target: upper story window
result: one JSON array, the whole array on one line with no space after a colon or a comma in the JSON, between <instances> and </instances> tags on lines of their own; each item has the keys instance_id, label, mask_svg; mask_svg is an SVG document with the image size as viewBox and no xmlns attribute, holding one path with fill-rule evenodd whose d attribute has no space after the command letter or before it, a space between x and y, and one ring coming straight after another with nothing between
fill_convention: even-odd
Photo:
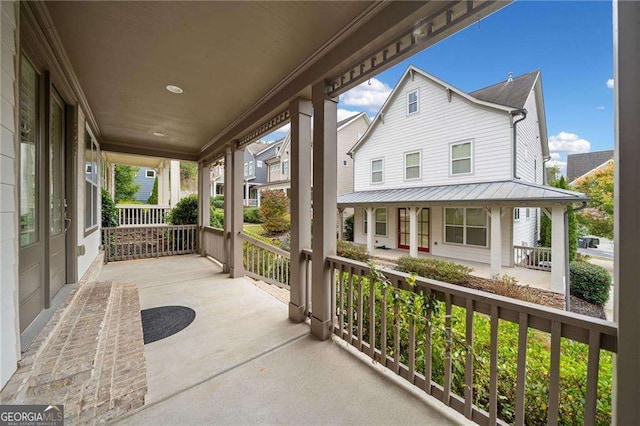
<instances>
[{"instance_id":1,"label":"upper story window","mask_svg":"<svg viewBox=\"0 0 640 426\"><path fill-rule=\"evenodd\" d=\"M283 162L282 160L282 172L284 175L288 175L289 169L289 164L288 160L284 160Z\"/></svg>"},{"instance_id":2,"label":"upper story window","mask_svg":"<svg viewBox=\"0 0 640 426\"><path fill-rule=\"evenodd\" d=\"M250 160L248 169L249 173L249 176L253 176L255 173L255 166L253 161L251 161Z\"/></svg>"},{"instance_id":3,"label":"upper story window","mask_svg":"<svg viewBox=\"0 0 640 426\"><path fill-rule=\"evenodd\" d=\"M405 163L404 180L413 180L420 179L421 175L421 151L405 153Z\"/></svg>"},{"instance_id":4,"label":"upper story window","mask_svg":"<svg viewBox=\"0 0 640 426\"><path fill-rule=\"evenodd\" d=\"M445 242L449 243L485 247L487 246L487 215L484 209L480 208L445 208Z\"/></svg>"},{"instance_id":5,"label":"upper story window","mask_svg":"<svg viewBox=\"0 0 640 426\"><path fill-rule=\"evenodd\" d=\"M249 175L248 170L248 162L245 162L244 165L244 176L248 176Z\"/></svg>"},{"instance_id":6,"label":"upper story window","mask_svg":"<svg viewBox=\"0 0 640 426\"><path fill-rule=\"evenodd\" d=\"M468 174L472 172L472 142L467 142L457 143L451 145L451 159L450 174L454 175L461 174Z\"/></svg>"},{"instance_id":7,"label":"upper story window","mask_svg":"<svg viewBox=\"0 0 640 426\"><path fill-rule=\"evenodd\" d=\"M419 103L418 105L419 97L419 93L418 89L408 93L407 96L407 113L408 115L416 113L419 111Z\"/></svg>"},{"instance_id":8,"label":"upper story window","mask_svg":"<svg viewBox=\"0 0 640 426\"><path fill-rule=\"evenodd\" d=\"M255 174L254 163L253 161L249 161L244 163L244 176L252 176Z\"/></svg>"},{"instance_id":9,"label":"upper story window","mask_svg":"<svg viewBox=\"0 0 640 426\"><path fill-rule=\"evenodd\" d=\"M280 171L280 163L276 163L271 166L273 171Z\"/></svg>"},{"instance_id":10,"label":"upper story window","mask_svg":"<svg viewBox=\"0 0 640 426\"><path fill-rule=\"evenodd\" d=\"M371 160L371 183L382 183L383 181L383 160L381 159Z\"/></svg>"},{"instance_id":11,"label":"upper story window","mask_svg":"<svg viewBox=\"0 0 640 426\"><path fill-rule=\"evenodd\" d=\"M263 163L262 160L258 160L257 162L257 166L258 168L262 168L263 167Z\"/></svg>"},{"instance_id":12,"label":"upper story window","mask_svg":"<svg viewBox=\"0 0 640 426\"><path fill-rule=\"evenodd\" d=\"M156 171L154 170L146 170L145 173L145 177L148 178L155 178L156 176Z\"/></svg>"},{"instance_id":13,"label":"upper story window","mask_svg":"<svg viewBox=\"0 0 640 426\"><path fill-rule=\"evenodd\" d=\"M348 161L349 160L345 159L343 161L343 166L348 166Z\"/></svg>"}]
</instances>

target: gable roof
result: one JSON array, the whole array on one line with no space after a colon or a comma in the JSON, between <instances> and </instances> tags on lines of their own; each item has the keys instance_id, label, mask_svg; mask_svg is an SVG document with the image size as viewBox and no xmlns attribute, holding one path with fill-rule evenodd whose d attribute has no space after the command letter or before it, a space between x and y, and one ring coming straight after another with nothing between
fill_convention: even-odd
<instances>
[{"instance_id":1,"label":"gable roof","mask_svg":"<svg viewBox=\"0 0 640 426\"><path fill-rule=\"evenodd\" d=\"M520 111L526 102L531 91L535 89L539 100L537 104L543 156L548 157L548 146L546 124L540 74L538 70L513 78L511 82L507 81L492 85L469 94L438 78L414 66L410 65L395 86L362 138L349 150L348 155L353 155L360 146L364 143L383 116L387 107L395 97L399 89L410 75L416 73L471 102L475 104L510 113ZM481 97L476 96L479 92Z\"/></svg>"},{"instance_id":2,"label":"gable roof","mask_svg":"<svg viewBox=\"0 0 640 426\"><path fill-rule=\"evenodd\" d=\"M472 96L485 101L521 109L524 108L525 104L534 85L541 71L537 70L514 78L510 81L506 80L470 93Z\"/></svg>"},{"instance_id":3,"label":"gable roof","mask_svg":"<svg viewBox=\"0 0 640 426\"><path fill-rule=\"evenodd\" d=\"M337 125L337 129L339 130L345 126L354 122L359 118L364 117L368 125L371 123L371 120L366 112L362 112L358 114L356 114L338 122Z\"/></svg>"},{"instance_id":4,"label":"gable roof","mask_svg":"<svg viewBox=\"0 0 640 426\"><path fill-rule=\"evenodd\" d=\"M614 150L605 150L607 151L602 151L567 155L567 180L571 182L606 163L614 158Z\"/></svg>"},{"instance_id":5,"label":"gable roof","mask_svg":"<svg viewBox=\"0 0 640 426\"><path fill-rule=\"evenodd\" d=\"M256 141L258 142L253 143L246 147L250 154L254 155L254 156L258 153L264 150L268 145L271 145L266 142L260 141Z\"/></svg>"}]
</instances>

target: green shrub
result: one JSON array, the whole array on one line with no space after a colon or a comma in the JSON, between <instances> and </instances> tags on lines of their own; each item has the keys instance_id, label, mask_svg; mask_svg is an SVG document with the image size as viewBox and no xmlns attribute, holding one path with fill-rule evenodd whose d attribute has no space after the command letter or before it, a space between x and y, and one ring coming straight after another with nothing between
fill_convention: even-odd
<instances>
[{"instance_id":1,"label":"green shrub","mask_svg":"<svg viewBox=\"0 0 640 426\"><path fill-rule=\"evenodd\" d=\"M281 191L265 191L262 193L261 204L259 210L264 230L268 233L273 234L286 232L290 230L290 217L287 213L288 205L288 197Z\"/></svg>"},{"instance_id":2,"label":"green shrub","mask_svg":"<svg viewBox=\"0 0 640 426\"><path fill-rule=\"evenodd\" d=\"M337 255L343 257L362 262L368 262L370 258L365 246L351 242L347 241L337 240Z\"/></svg>"},{"instance_id":3,"label":"green shrub","mask_svg":"<svg viewBox=\"0 0 640 426\"><path fill-rule=\"evenodd\" d=\"M251 223L258 224L262 223L262 222L258 208L254 207L250 207L243 210L243 219L245 223Z\"/></svg>"},{"instance_id":4,"label":"green shrub","mask_svg":"<svg viewBox=\"0 0 640 426\"><path fill-rule=\"evenodd\" d=\"M469 282L470 274L473 270L472 268L451 262L429 258L416 258L408 256L403 256L397 260L397 270L408 273L413 273L423 277L453 284L464 285Z\"/></svg>"},{"instance_id":5,"label":"green shrub","mask_svg":"<svg viewBox=\"0 0 640 426\"><path fill-rule=\"evenodd\" d=\"M154 181L154 183L151 194L147 200L147 204L156 205L158 204L158 177L156 177Z\"/></svg>"},{"instance_id":6,"label":"green shrub","mask_svg":"<svg viewBox=\"0 0 640 426\"><path fill-rule=\"evenodd\" d=\"M213 208L211 208L210 213L210 226L211 226L215 228L224 229L224 212L220 210Z\"/></svg>"},{"instance_id":7,"label":"green shrub","mask_svg":"<svg viewBox=\"0 0 640 426\"><path fill-rule=\"evenodd\" d=\"M114 227L118 226L118 218L116 205L111 196L110 193L103 188L101 192L101 200L102 222L102 227Z\"/></svg>"},{"instance_id":8,"label":"green shrub","mask_svg":"<svg viewBox=\"0 0 640 426\"><path fill-rule=\"evenodd\" d=\"M224 209L224 201L223 199L217 200L218 199L214 199L211 201L211 205L216 208L219 209Z\"/></svg>"},{"instance_id":9,"label":"green shrub","mask_svg":"<svg viewBox=\"0 0 640 426\"><path fill-rule=\"evenodd\" d=\"M198 198L196 194L192 194L180 200L167 216L167 222L174 225L179 225L198 224Z\"/></svg>"},{"instance_id":10,"label":"green shrub","mask_svg":"<svg viewBox=\"0 0 640 426\"><path fill-rule=\"evenodd\" d=\"M354 241L354 214L350 215L345 218L345 222L344 239L347 241Z\"/></svg>"},{"instance_id":11,"label":"green shrub","mask_svg":"<svg viewBox=\"0 0 640 426\"><path fill-rule=\"evenodd\" d=\"M609 297L611 282L611 276L605 268L591 263L574 261L570 263L570 291L572 295L591 303L602 306L606 303Z\"/></svg>"}]
</instances>

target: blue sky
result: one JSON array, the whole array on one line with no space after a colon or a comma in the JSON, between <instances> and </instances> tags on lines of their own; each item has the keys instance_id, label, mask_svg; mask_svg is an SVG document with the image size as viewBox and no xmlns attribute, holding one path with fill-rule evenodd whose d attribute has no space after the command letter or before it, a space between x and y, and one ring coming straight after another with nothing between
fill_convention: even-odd
<instances>
[{"instance_id":1,"label":"blue sky","mask_svg":"<svg viewBox=\"0 0 640 426\"><path fill-rule=\"evenodd\" d=\"M610 2L562 2L518 1L476 24L394 66L376 77L341 96L339 107L339 120L355 112L366 111L373 117L408 65L413 64L465 91L471 91L505 80L509 71L516 76L537 69L541 69L545 102L550 149L557 164L563 167L568 153L613 149L613 73L612 6ZM264 139L272 140L284 134L277 132Z\"/></svg>"}]
</instances>

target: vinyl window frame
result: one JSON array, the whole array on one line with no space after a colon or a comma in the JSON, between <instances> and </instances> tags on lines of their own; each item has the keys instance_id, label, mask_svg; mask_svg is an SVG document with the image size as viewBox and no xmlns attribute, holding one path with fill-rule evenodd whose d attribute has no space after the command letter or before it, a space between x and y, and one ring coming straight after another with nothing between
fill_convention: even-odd
<instances>
[{"instance_id":1,"label":"vinyl window frame","mask_svg":"<svg viewBox=\"0 0 640 426\"><path fill-rule=\"evenodd\" d=\"M373 185L377 185L384 184L384 158L375 158L370 160L370 183ZM374 162L380 162L381 166L380 170L374 170ZM374 181L374 173L380 173L381 176L380 181Z\"/></svg>"},{"instance_id":2,"label":"vinyl window frame","mask_svg":"<svg viewBox=\"0 0 640 426\"><path fill-rule=\"evenodd\" d=\"M474 140L463 140L465 141L454 142L449 145L449 176L461 176L472 175L474 172ZM471 145L470 146L470 153L468 157L463 157L454 159L453 154L454 147L467 144ZM469 160L469 172L462 172L454 173L453 167L454 161Z\"/></svg>"},{"instance_id":3,"label":"vinyl window frame","mask_svg":"<svg viewBox=\"0 0 640 426\"><path fill-rule=\"evenodd\" d=\"M403 175L404 181L414 181L421 180L422 176L422 154L421 150L416 150L412 151L408 151L403 154ZM418 167L418 177L408 178L407 175L407 157L414 154L418 154L418 164L415 166L408 166L413 168Z\"/></svg>"},{"instance_id":4,"label":"vinyl window frame","mask_svg":"<svg viewBox=\"0 0 640 426\"><path fill-rule=\"evenodd\" d=\"M419 89L415 89L407 93L406 98L406 114L407 116L412 115L419 113L420 109L419 106L419 102L420 96ZM415 101L411 101L411 95L413 95L414 93L416 97ZM414 105L415 103L415 111L411 111L411 106Z\"/></svg>"},{"instance_id":5,"label":"vinyl window frame","mask_svg":"<svg viewBox=\"0 0 640 426\"><path fill-rule=\"evenodd\" d=\"M98 143L89 126L85 126L85 138L89 138L85 141L83 151L85 166L86 170L87 161L91 162L91 171L89 178L85 172L85 196L84 205L85 211L84 236L86 237L99 229L100 224L99 203L101 203L100 196L101 198L99 175L98 171L100 167L100 151ZM91 159L86 159L87 147L91 143ZM87 223L87 211L90 210L90 216L96 223ZM87 184L92 187L90 192L91 196L89 200L87 196ZM95 157L95 162L92 161Z\"/></svg>"},{"instance_id":6,"label":"vinyl window frame","mask_svg":"<svg viewBox=\"0 0 640 426\"><path fill-rule=\"evenodd\" d=\"M472 207L443 207L443 240L444 244L474 248L490 248L490 222L487 214L482 208ZM468 242L468 228L481 229L485 229L485 245L469 244ZM467 220L467 210L483 210L485 219L485 226L473 225L468 225ZM462 225L447 224L447 209L463 209L463 221ZM447 241L447 227L455 227L463 229L463 238L462 243ZM502 242L496 242L499 244Z\"/></svg>"},{"instance_id":7,"label":"vinyl window frame","mask_svg":"<svg viewBox=\"0 0 640 426\"><path fill-rule=\"evenodd\" d=\"M156 171L154 170L145 170L145 178L155 178L156 176ZM151 175L149 174L150 172L151 174Z\"/></svg>"}]
</instances>

